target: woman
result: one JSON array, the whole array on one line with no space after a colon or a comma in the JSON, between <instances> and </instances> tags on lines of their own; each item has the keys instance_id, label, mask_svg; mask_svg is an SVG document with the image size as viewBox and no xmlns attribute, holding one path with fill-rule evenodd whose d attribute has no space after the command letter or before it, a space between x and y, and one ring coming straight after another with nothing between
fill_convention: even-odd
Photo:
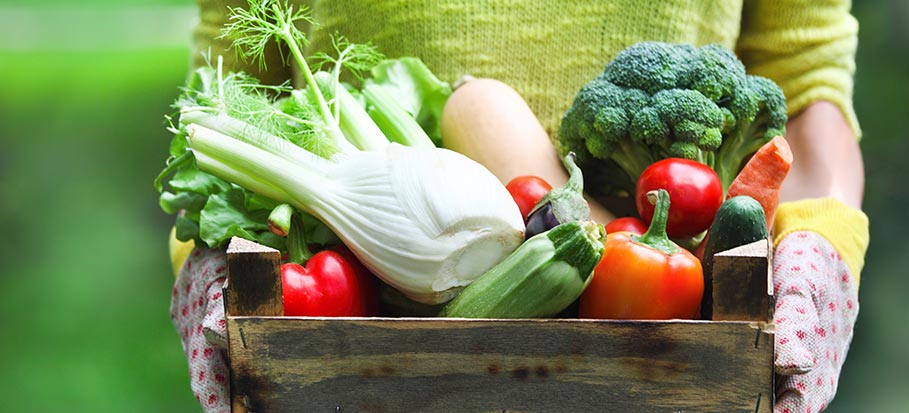
<instances>
[{"instance_id":1,"label":"woman","mask_svg":"<svg viewBox=\"0 0 909 413\"><path fill-rule=\"evenodd\" d=\"M378 1L336 0L311 2L312 16L321 28L306 27L310 34L309 52L330 49L328 34L338 32L355 42L371 41L387 56L419 56L439 78L451 82L466 74L499 79L513 87L526 99L551 137L555 137L559 120L579 88L602 71L604 64L623 48L643 40L696 44L718 43L735 51L750 73L773 79L786 94L790 118L785 135L794 153L793 166L783 188L774 226L774 268L776 343L775 367L779 374L776 412L820 411L834 398L838 376L850 343L857 310L858 282L869 237L867 217L860 211L864 185L862 158L857 141L860 131L851 103L857 24L849 13L849 1L772 0L705 2L695 0L671 2L634 0L592 1L560 0L543 2L446 0ZM176 323L180 331L203 324L208 337L183 338L193 377L204 370L209 380L193 382L193 389L207 411L227 411L227 385L214 379L226 376L221 357L200 362L192 357L193 352L223 345L223 315L217 300L196 314ZM195 31L196 64L203 64L200 51L224 54L230 67L253 73L265 82L278 83L294 77L294 70L281 62L282 52L273 45L262 68L231 59L228 39L217 39L227 15L227 6L243 7L245 0L199 0L201 20ZM172 309L218 287L217 279L200 277L204 268L223 265L223 253L201 249L178 279L179 286L188 285L190 294L177 294Z\"/></svg>"}]
</instances>

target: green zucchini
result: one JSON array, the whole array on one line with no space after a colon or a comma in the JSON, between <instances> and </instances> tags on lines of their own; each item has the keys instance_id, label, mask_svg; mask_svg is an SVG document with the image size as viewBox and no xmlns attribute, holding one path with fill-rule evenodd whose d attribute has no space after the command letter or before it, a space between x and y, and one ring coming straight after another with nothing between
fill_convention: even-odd
<instances>
[{"instance_id":1,"label":"green zucchini","mask_svg":"<svg viewBox=\"0 0 909 413\"><path fill-rule=\"evenodd\" d=\"M718 253L769 237L764 210L760 203L750 196L740 195L727 200L720 206L710 227L702 259L702 267L705 279L704 287L704 297L702 301L701 316L706 319L712 319L712 289L714 256Z\"/></svg>"},{"instance_id":2,"label":"green zucchini","mask_svg":"<svg viewBox=\"0 0 909 413\"><path fill-rule=\"evenodd\" d=\"M461 293L445 306L440 314L445 317L468 318L524 318L553 317L569 306L578 298L589 283L592 272L602 257L605 232L602 226L592 221L571 221L559 225L548 231L535 235L523 243L505 259L464 288Z\"/></svg>"}]
</instances>

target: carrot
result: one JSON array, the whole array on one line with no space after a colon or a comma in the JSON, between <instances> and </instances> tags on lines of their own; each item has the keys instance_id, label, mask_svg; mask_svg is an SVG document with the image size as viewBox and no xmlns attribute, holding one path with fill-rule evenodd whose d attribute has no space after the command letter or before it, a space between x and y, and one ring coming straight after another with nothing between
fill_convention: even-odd
<instances>
[{"instance_id":1,"label":"carrot","mask_svg":"<svg viewBox=\"0 0 909 413\"><path fill-rule=\"evenodd\" d=\"M764 210L768 232L770 231L779 202L780 188L790 169L793 160L793 156L787 141L781 136L777 136L762 146L746 164L734 179L727 191L726 199L741 195L747 195L758 201ZM709 234L709 231L693 253L698 257L702 259Z\"/></svg>"},{"instance_id":2,"label":"carrot","mask_svg":"<svg viewBox=\"0 0 909 413\"><path fill-rule=\"evenodd\" d=\"M793 156L787 141L781 136L777 136L762 146L750 159L732 182L727 192L727 199L741 195L747 195L758 201L764 209L768 231L771 229L777 207L779 203L780 188L790 169L793 160Z\"/></svg>"}]
</instances>

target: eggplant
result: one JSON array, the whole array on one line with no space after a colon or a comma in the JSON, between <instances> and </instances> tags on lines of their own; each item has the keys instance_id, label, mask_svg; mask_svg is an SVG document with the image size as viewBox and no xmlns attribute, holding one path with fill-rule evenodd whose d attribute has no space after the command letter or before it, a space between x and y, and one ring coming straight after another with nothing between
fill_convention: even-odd
<instances>
[{"instance_id":1,"label":"eggplant","mask_svg":"<svg viewBox=\"0 0 909 413\"><path fill-rule=\"evenodd\" d=\"M528 215L525 231L525 240L556 227L561 224L574 221L588 221L590 217L590 209L583 193L583 175L580 169L576 164L574 152L569 152L563 159L563 163L569 174L569 180L563 187L552 190L537 203Z\"/></svg>"}]
</instances>

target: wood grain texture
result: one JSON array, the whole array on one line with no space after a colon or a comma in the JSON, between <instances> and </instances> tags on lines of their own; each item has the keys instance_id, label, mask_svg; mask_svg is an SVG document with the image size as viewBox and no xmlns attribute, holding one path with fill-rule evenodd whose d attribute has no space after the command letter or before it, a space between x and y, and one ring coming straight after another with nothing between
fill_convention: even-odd
<instances>
[{"instance_id":1,"label":"wood grain texture","mask_svg":"<svg viewBox=\"0 0 909 413\"><path fill-rule=\"evenodd\" d=\"M230 242L227 251L227 266L228 272L226 285L225 306L227 314L238 316L283 316L283 297L280 270L280 251L237 237L233 237Z\"/></svg>"},{"instance_id":2,"label":"wood grain texture","mask_svg":"<svg viewBox=\"0 0 909 413\"><path fill-rule=\"evenodd\" d=\"M773 326L768 324L771 309L770 246L765 240L716 255L714 285L714 317L747 321L630 321L558 319L517 320L475 320L428 318L318 318L282 317L281 289L278 252L248 241L234 240L228 250L227 314L233 412L321 411L340 412L569 412L584 411L611 412L772 412L773 388Z\"/></svg>"},{"instance_id":3,"label":"wood grain texture","mask_svg":"<svg viewBox=\"0 0 909 413\"><path fill-rule=\"evenodd\" d=\"M773 381L773 341L765 323L690 321L663 321L649 322L561 319L521 320L472 320L427 318L405 319L376 318L366 319L335 318L233 317L228 317L232 390L237 411L262 412L318 411L339 412L437 412L532 411L537 412L622 411L771 412Z\"/></svg>"},{"instance_id":4,"label":"wood grain texture","mask_svg":"<svg viewBox=\"0 0 909 413\"><path fill-rule=\"evenodd\" d=\"M770 320L773 306L772 299L771 251L770 240L761 240L719 253L714 256L713 275L713 311L712 320L763 321Z\"/></svg>"}]
</instances>

